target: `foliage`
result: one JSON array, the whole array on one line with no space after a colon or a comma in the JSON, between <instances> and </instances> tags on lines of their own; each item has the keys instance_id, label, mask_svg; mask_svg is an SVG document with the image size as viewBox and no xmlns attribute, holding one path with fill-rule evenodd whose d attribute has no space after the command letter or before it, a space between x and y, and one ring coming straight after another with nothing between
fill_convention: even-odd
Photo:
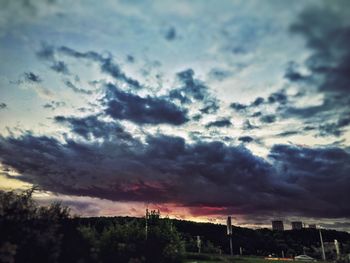
<instances>
[{"instance_id":1,"label":"foliage","mask_svg":"<svg viewBox=\"0 0 350 263\"><path fill-rule=\"evenodd\" d=\"M319 250L320 246L320 242L318 229L310 229L306 228L299 230L273 231L266 229L260 229L254 230L246 228L234 227L232 237L234 254L239 255L239 247L243 247L243 255L252 255L267 256L274 253L277 256L282 256L283 249L285 256L291 257L302 254L305 249L306 254L318 259L322 258ZM198 252L195 242L194 237L200 234L202 241L202 251L205 252L206 241L210 241L215 248L222 248L222 253L229 254L229 240L226 234L226 225L206 223L198 223L181 220L172 220L173 223L180 233L184 233L184 237L186 242L186 251L194 252ZM336 238L340 244L342 253L350 253L350 234L345 232L341 232L333 230L322 230L323 239L326 245L328 243L331 248L334 248L333 242ZM327 258L334 258L336 254L330 250L327 254Z\"/></svg>"},{"instance_id":2,"label":"foliage","mask_svg":"<svg viewBox=\"0 0 350 263\"><path fill-rule=\"evenodd\" d=\"M141 262L152 262L156 263L169 262L182 262L184 255L184 247L179 234L173 226L170 220L166 219L160 219L160 216L152 211L148 219L148 229L146 237L145 225L145 221L137 220L131 220L127 222L122 222L113 221L101 228L100 227L103 221L99 221L96 225L89 225L78 227L84 239L90 244L90 261L115 262Z\"/></svg>"},{"instance_id":3,"label":"foliage","mask_svg":"<svg viewBox=\"0 0 350 263\"><path fill-rule=\"evenodd\" d=\"M184 258L185 248L187 252L197 252L196 236L200 234L202 243L201 249L202 253L212 254L223 259L229 251L229 242L224 225L205 223L197 223L186 221L161 218L158 210L147 213L147 235L145 218L118 217L74 218L69 218L69 210L57 203L44 207L38 206L33 200L32 196L34 189L21 192L8 192L0 191L0 262L66 262L93 263L102 262L151 263L161 263L166 262L173 263L182 262ZM320 258L319 232L315 229L308 229L285 231L273 231L266 229L253 230L245 228L234 227L232 239L233 243L234 254L239 254L239 247L243 248L243 255L255 255L266 256L270 254L281 256L281 252L290 257L304 252L315 258ZM343 254L350 253L350 233L322 229L323 239L325 243L327 259L336 259L333 242L336 238L340 244L340 249ZM193 253L189 255L201 257L205 254ZM220 251L224 255L219 257ZM344 259L340 258L339 262Z\"/></svg>"},{"instance_id":4,"label":"foliage","mask_svg":"<svg viewBox=\"0 0 350 263\"><path fill-rule=\"evenodd\" d=\"M32 196L34 189L30 189L22 192L8 191L10 192L0 191L0 259L4 262L58 262L60 253L62 234L60 231L60 224L62 220L68 218L69 213L68 209L57 203L52 204L46 207L40 207L33 201Z\"/></svg>"}]
</instances>

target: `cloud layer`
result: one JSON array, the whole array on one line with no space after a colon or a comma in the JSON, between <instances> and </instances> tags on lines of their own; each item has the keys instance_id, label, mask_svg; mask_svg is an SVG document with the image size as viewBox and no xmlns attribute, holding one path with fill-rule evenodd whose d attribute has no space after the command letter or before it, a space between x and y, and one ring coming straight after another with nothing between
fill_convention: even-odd
<instances>
[{"instance_id":1,"label":"cloud layer","mask_svg":"<svg viewBox=\"0 0 350 263\"><path fill-rule=\"evenodd\" d=\"M348 46L350 35L349 3L343 0L279 3L273 0L262 3L255 1L210 1L202 2L162 1L108 1L86 4L46 1L7 1L0 13L0 52L7 62L0 65L1 102L0 109L0 174L9 180L13 178L38 185L43 189L62 196L72 205L91 214L99 212L97 203L152 204L173 213L180 210L195 216L219 217L230 214L244 216L248 222L278 216L326 219L325 224L349 220L350 156L350 95L350 50ZM79 195L80 202L72 200Z\"/></svg>"}]
</instances>

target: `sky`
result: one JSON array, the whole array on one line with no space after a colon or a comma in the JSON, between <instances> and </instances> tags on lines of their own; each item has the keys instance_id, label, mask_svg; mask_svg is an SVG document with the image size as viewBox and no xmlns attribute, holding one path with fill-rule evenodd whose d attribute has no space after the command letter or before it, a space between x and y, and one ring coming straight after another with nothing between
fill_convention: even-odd
<instances>
[{"instance_id":1,"label":"sky","mask_svg":"<svg viewBox=\"0 0 350 263\"><path fill-rule=\"evenodd\" d=\"M301 220L307 224L315 223L323 227L350 231L350 47L350 1L334 1L304 0L288 1L268 0L264 1L252 0L163 1L134 0L128 1L0 0L0 190L21 190L35 185L40 189L34 197L42 204L59 201L71 208L72 213L83 216L143 216L145 208L160 209L162 215L182 219L223 223L228 215L233 215L235 225L254 227L269 226L272 219L283 219L287 225L294 220Z\"/></svg>"}]
</instances>

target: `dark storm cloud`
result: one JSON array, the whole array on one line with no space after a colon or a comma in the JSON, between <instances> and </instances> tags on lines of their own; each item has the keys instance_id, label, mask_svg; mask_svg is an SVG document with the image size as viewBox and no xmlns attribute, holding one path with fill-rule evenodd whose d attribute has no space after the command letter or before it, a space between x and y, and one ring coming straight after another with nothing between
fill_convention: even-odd
<instances>
[{"instance_id":1,"label":"dark storm cloud","mask_svg":"<svg viewBox=\"0 0 350 263\"><path fill-rule=\"evenodd\" d=\"M305 202L303 206L308 206L312 207L309 211L305 211L305 214L310 216L312 214L316 216L327 217L333 217L350 216L350 210L348 204L350 201L348 190L350 186L350 179L348 175L350 171L350 154L342 149L338 148L317 148L313 149L286 145L276 145L271 149L270 158L275 160L275 164L278 168L285 181L291 186L295 186L301 190L299 199Z\"/></svg>"},{"instance_id":2,"label":"dark storm cloud","mask_svg":"<svg viewBox=\"0 0 350 263\"><path fill-rule=\"evenodd\" d=\"M273 147L269 156L272 164L254 155L243 146L229 146L219 141L188 143L182 138L162 135L147 136L144 143L134 139L115 136L113 140L105 140L99 143L92 141L79 142L67 139L63 142L47 137L36 137L30 134L25 134L20 137L0 137L0 156L3 166L15 168L21 175L18 179L40 185L43 189L65 194L84 195L121 201L164 202L171 202L186 206L224 207L223 211L214 209L209 213L264 214L280 213L317 217L350 217L348 190L350 186L350 154L341 149L304 148L287 145L278 145ZM73 131L86 137L93 136L107 138L113 134L118 134L111 123L100 123L98 119L91 117L78 119L68 117L57 117L56 120L68 125Z\"/></svg>"},{"instance_id":3,"label":"dark storm cloud","mask_svg":"<svg viewBox=\"0 0 350 263\"><path fill-rule=\"evenodd\" d=\"M101 68L102 72L109 74L114 78L118 80L121 80L125 82L131 86L138 89L142 88L141 84L136 80L127 76L123 73L118 65L113 62L111 58L106 58L108 59L104 59L101 65Z\"/></svg>"},{"instance_id":4,"label":"dark storm cloud","mask_svg":"<svg viewBox=\"0 0 350 263\"><path fill-rule=\"evenodd\" d=\"M337 125L339 127L345 127L350 125L350 113L348 116L342 117L338 120Z\"/></svg>"},{"instance_id":5,"label":"dark storm cloud","mask_svg":"<svg viewBox=\"0 0 350 263\"><path fill-rule=\"evenodd\" d=\"M230 120L228 119L222 119L218 120L215 121L211 122L210 122L205 126L206 128L217 127L228 127L232 126L232 124Z\"/></svg>"},{"instance_id":6,"label":"dark storm cloud","mask_svg":"<svg viewBox=\"0 0 350 263\"><path fill-rule=\"evenodd\" d=\"M91 90L87 90L80 88L76 87L71 81L67 80L64 81L64 82L66 86L74 91L74 92L83 94L90 95L92 94L92 91Z\"/></svg>"},{"instance_id":7,"label":"dark storm cloud","mask_svg":"<svg viewBox=\"0 0 350 263\"><path fill-rule=\"evenodd\" d=\"M332 116L332 119L338 118L338 115L344 116L348 116L350 113L347 107L343 107L350 103L350 98L346 96L326 96L320 104L311 106L297 107L291 105L287 105L280 108L281 114L284 118L290 118L290 117L302 119L306 121L316 119L320 117L322 122L330 120L330 116Z\"/></svg>"},{"instance_id":8,"label":"dark storm cloud","mask_svg":"<svg viewBox=\"0 0 350 263\"><path fill-rule=\"evenodd\" d=\"M114 200L136 201L177 202L183 205L194 205L198 204L219 205L229 204L233 201L243 209L249 192L254 191L259 195L274 188L269 174L270 166L263 160L252 155L247 149L240 147L229 147L220 142L188 144L182 138L160 135L147 137L145 144L132 140L122 140L118 138L100 143L90 143L76 142L68 139L63 143L48 137L37 137L27 134L17 138L0 138L0 145L1 160L4 165L14 167L23 175L20 179L38 184L45 189L50 189L56 192L68 194L86 195ZM207 191L203 192L204 187ZM236 185L239 180L240 184Z\"/></svg>"},{"instance_id":9,"label":"dark storm cloud","mask_svg":"<svg viewBox=\"0 0 350 263\"><path fill-rule=\"evenodd\" d=\"M62 61L54 61L52 65L49 67L53 70L58 73L67 74L69 73L68 66Z\"/></svg>"},{"instance_id":10,"label":"dark storm cloud","mask_svg":"<svg viewBox=\"0 0 350 263\"><path fill-rule=\"evenodd\" d=\"M208 91L208 87L203 83L199 80L194 78L194 71L191 69L187 69L187 70L177 73L177 77L183 86L171 90L169 94L170 99L175 99L179 100L183 104L188 104L194 101L206 101L207 99L211 99Z\"/></svg>"},{"instance_id":11,"label":"dark storm cloud","mask_svg":"<svg viewBox=\"0 0 350 263\"><path fill-rule=\"evenodd\" d=\"M269 103L273 103L286 104L288 99L287 96L284 92L284 91L273 92L268 98L268 101Z\"/></svg>"},{"instance_id":12,"label":"dark storm cloud","mask_svg":"<svg viewBox=\"0 0 350 263\"><path fill-rule=\"evenodd\" d=\"M57 49L59 53L72 57L79 59L88 59L99 63L101 71L109 75L115 79L126 83L132 87L139 89L143 86L136 80L132 78L127 76L121 69L119 65L113 61L111 55L104 56L94 51L82 52L77 51L68 47L62 46Z\"/></svg>"},{"instance_id":13,"label":"dark storm cloud","mask_svg":"<svg viewBox=\"0 0 350 263\"><path fill-rule=\"evenodd\" d=\"M328 124L320 125L318 128L320 137L321 136L330 136L330 135L338 137L342 134L342 132L334 123L330 123Z\"/></svg>"},{"instance_id":14,"label":"dark storm cloud","mask_svg":"<svg viewBox=\"0 0 350 263\"><path fill-rule=\"evenodd\" d=\"M298 107L288 107L284 109L283 115L286 117L294 117L302 119L307 119L321 114L325 111L329 110L330 109L327 105L323 103L322 105L313 106L305 107L296 108Z\"/></svg>"},{"instance_id":15,"label":"dark storm cloud","mask_svg":"<svg viewBox=\"0 0 350 263\"><path fill-rule=\"evenodd\" d=\"M238 140L245 143L249 143L253 141L254 139L250 136L242 136L238 138Z\"/></svg>"},{"instance_id":16,"label":"dark storm cloud","mask_svg":"<svg viewBox=\"0 0 350 263\"><path fill-rule=\"evenodd\" d=\"M293 130L289 131L285 131L277 134L276 136L281 137L286 137L294 135L302 134L302 132Z\"/></svg>"},{"instance_id":17,"label":"dark storm cloud","mask_svg":"<svg viewBox=\"0 0 350 263\"><path fill-rule=\"evenodd\" d=\"M253 117L260 117L262 114L262 112L258 111L259 112L255 112L250 116Z\"/></svg>"},{"instance_id":18,"label":"dark storm cloud","mask_svg":"<svg viewBox=\"0 0 350 263\"><path fill-rule=\"evenodd\" d=\"M230 106L231 108L237 111L240 111L245 109L249 106L243 104L237 103L231 103Z\"/></svg>"},{"instance_id":19,"label":"dark storm cloud","mask_svg":"<svg viewBox=\"0 0 350 263\"><path fill-rule=\"evenodd\" d=\"M341 93L348 96L350 87L350 51L348 43L350 42L350 22L347 15L350 10L350 4L346 1L336 1L327 6L318 7L314 6L304 10L300 15L298 19L291 27L292 32L302 35L306 40L307 46L311 49L313 53L307 60L305 64L311 72L311 75L317 78L316 84L320 91L335 93Z\"/></svg>"},{"instance_id":20,"label":"dark storm cloud","mask_svg":"<svg viewBox=\"0 0 350 263\"><path fill-rule=\"evenodd\" d=\"M350 100L349 92L350 86L350 49L347 43L350 41L350 21L347 15L350 10L350 6L348 2L344 1L335 1L326 6L315 6L305 9L299 16L295 22L291 27L291 32L301 35L305 38L307 46L312 52L305 62L305 66L309 69L309 75L303 75L299 72L295 63L289 63L285 77L291 81L300 83L304 82L315 87L321 92L325 94L325 99L321 105L301 108L287 107L283 112L284 117L295 117L315 124L310 126L319 136L334 136L338 137L342 135L345 127L349 124L345 117L343 122L338 116L350 116L349 106Z\"/></svg>"},{"instance_id":21,"label":"dark storm cloud","mask_svg":"<svg viewBox=\"0 0 350 263\"><path fill-rule=\"evenodd\" d=\"M185 142L184 138L171 136L161 135L162 134L155 136L148 136L146 141L147 145L146 151L146 155L153 159L154 158L175 158L185 153Z\"/></svg>"},{"instance_id":22,"label":"dark storm cloud","mask_svg":"<svg viewBox=\"0 0 350 263\"><path fill-rule=\"evenodd\" d=\"M7 108L7 104L2 102L0 102L0 110Z\"/></svg>"},{"instance_id":23,"label":"dark storm cloud","mask_svg":"<svg viewBox=\"0 0 350 263\"><path fill-rule=\"evenodd\" d=\"M349 126L350 122L350 117L343 117L338 120L339 121L327 123L319 125L318 129L319 131L319 135L323 136L327 136L332 135L337 137L343 134L344 130L345 127Z\"/></svg>"},{"instance_id":24,"label":"dark storm cloud","mask_svg":"<svg viewBox=\"0 0 350 263\"><path fill-rule=\"evenodd\" d=\"M289 115L285 111L289 110L293 111L294 108L288 105L289 100L287 95L284 90L279 90L272 93L266 98L260 97L255 98L252 102L247 104L243 104L236 102L230 104L230 108L234 109L236 111L246 115L248 114L252 117L260 117L261 122L270 123L274 122L275 117L270 114L263 116L264 106L271 105L276 105L278 111L285 113L284 116Z\"/></svg>"},{"instance_id":25,"label":"dark storm cloud","mask_svg":"<svg viewBox=\"0 0 350 263\"><path fill-rule=\"evenodd\" d=\"M41 45L41 47L36 53L37 57L44 60L49 60L51 61L55 59L55 50L53 46L46 44L48 43L43 42Z\"/></svg>"},{"instance_id":26,"label":"dark storm cloud","mask_svg":"<svg viewBox=\"0 0 350 263\"><path fill-rule=\"evenodd\" d=\"M187 111L178 107L176 105L165 99L147 96L148 97L143 97L130 93L125 92L121 90L116 86L112 84L106 84L107 93L103 100L104 105L106 106L105 113L115 119L128 120L140 124L160 124L162 123L174 125L180 125L185 123L189 120L187 116Z\"/></svg>"},{"instance_id":27,"label":"dark storm cloud","mask_svg":"<svg viewBox=\"0 0 350 263\"><path fill-rule=\"evenodd\" d=\"M51 63L50 68L56 72L64 74L69 74L69 69L65 62L57 59L58 55L63 55L71 57L78 59L85 59L93 61L100 65L101 72L105 73L109 75L115 79L126 83L132 87L138 89L142 88L142 85L136 80L128 76L123 72L118 64L114 62L110 54L104 55L94 51L80 52L66 46L62 46L57 48L42 42L41 49L35 53L39 58L45 61L49 61Z\"/></svg>"},{"instance_id":28,"label":"dark storm cloud","mask_svg":"<svg viewBox=\"0 0 350 263\"><path fill-rule=\"evenodd\" d=\"M269 114L270 115L265 115L261 117L260 116L260 121L264 123L269 123L267 124L274 123L276 121L276 117L275 115Z\"/></svg>"},{"instance_id":29,"label":"dark storm cloud","mask_svg":"<svg viewBox=\"0 0 350 263\"><path fill-rule=\"evenodd\" d=\"M61 74L68 75L69 71L68 67L64 61L58 60L57 59L55 47L46 43L44 41L41 45L40 49L36 52L36 56L41 60L50 63L49 68L54 71Z\"/></svg>"},{"instance_id":30,"label":"dark storm cloud","mask_svg":"<svg viewBox=\"0 0 350 263\"><path fill-rule=\"evenodd\" d=\"M94 51L82 52L77 51L71 48L64 46L62 46L57 49L58 51L59 52L64 54L68 56L80 59L80 58L89 59L97 62L99 61L103 61L104 59L104 57L100 54Z\"/></svg>"},{"instance_id":31,"label":"dark storm cloud","mask_svg":"<svg viewBox=\"0 0 350 263\"><path fill-rule=\"evenodd\" d=\"M299 72L298 72L296 63L292 62L291 62L289 63L288 63L286 71L284 77L289 80L291 81L298 82L310 80L310 76L307 76L303 75Z\"/></svg>"},{"instance_id":32,"label":"dark storm cloud","mask_svg":"<svg viewBox=\"0 0 350 263\"><path fill-rule=\"evenodd\" d=\"M117 137L120 139L127 139L127 140L131 139L131 135L125 131L118 123L112 122L107 122L99 120L97 116L91 115L83 118L71 117L57 116L53 119L57 122L62 124L66 124L70 127L72 132L79 135L88 140L95 138L113 139L113 138Z\"/></svg>"},{"instance_id":33,"label":"dark storm cloud","mask_svg":"<svg viewBox=\"0 0 350 263\"><path fill-rule=\"evenodd\" d=\"M197 114L193 116L192 119L192 120L197 121L199 121L202 117L202 115L201 114Z\"/></svg>"},{"instance_id":34,"label":"dark storm cloud","mask_svg":"<svg viewBox=\"0 0 350 263\"><path fill-rule=\"evenodd\" d=\"M265 98L259 97L257 98L256 98L254 102L251 104L254 106L258 106L264 103L265 100L263 99Z\"/></svg>"},{"instance_id":35,"label":"dark storm cloud","mask_svg":"<svg viewBox=\"0 0 350 263\"><path fill-rule=\"evenodd\" d=\"M325 98L321 104L314 106L301 107L287 106L280 109L281 118L296 118L305 123L306 127L305 131L316 130L320 136L340 136L343 134L344 130L350 123L350 114L349 109L344 106L350 102L350 98L344 96L336 98L336 97L331 96Z\"/></svg>"},{"instance_id":36,"label":"dark storm cloud","mask_svg":"<svg viewBox=\"0 0 350 263\"><path fill-rule=\"evenodd\" d=\"M201 108L200 111L201 113L206 114L211 114L216 113L219 109L220 107L217 101L208 101L205 106L206 107Z\"/></svg>"},{"instance_id":37,"label":"dark storm cloud","mask_svg":"<svg viewBox=\"0 0 350 263\"><path fill-rule=\"evenodd\" d=\"M257 126L252 124L251 123L249 120L246 120L243 124L243 130L252 130L260 127Z\"/></svg>"},{"instance_id":38,"label":"dark storm cloud","mask_svg":"<svg viewBox=\"0 0 350 263\"><path fill-rule=\"evenodd\" d=\"M42 82L42 79L38 76L40 75L37 75L32 72L25 72L24 75L25 81L34 83L38 83Z\"/></svg>"}]
</instances>

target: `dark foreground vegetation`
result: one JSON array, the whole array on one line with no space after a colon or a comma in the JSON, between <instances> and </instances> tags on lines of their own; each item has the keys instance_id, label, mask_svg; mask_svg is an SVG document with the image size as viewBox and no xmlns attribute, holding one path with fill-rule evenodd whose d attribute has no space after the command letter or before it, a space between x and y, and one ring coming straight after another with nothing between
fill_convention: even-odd
<instances>
[{"instance_id":1,"label":"dark foreground vegetation","mask_svg":"<svg viewBox=\"0 0 350 263\"><path fill-rule=\"evenodd\" d=\"M59 204L52 204L46 207L39 207L32 199L33 189L23 192L6 192L0 191L0 262L79 262L83 263L94 262L143 262L147 263L168 262L183 262L186 258L199 260L207 255L215 255L208 257L216 258L228 253L228 240L226 234L226 227L222 225L206 223L196 223L188 221L174 220L166 218L161 219L158 212L153 211L149 214L147 232L145 225L145 218L117 217L73 218L69 216L69 210ZM304 253L316 258L321 257L318 229L304 229L296 231L275 232L267 229L254 230L235 227L233 233L234 254L238 254L241 246L244 255L253 255L266 256L273 254L280 257L282 252L289 257ZM340 250L344 254L350 253L350 234L331 230L323 230L323 236L326 246L327 259L335 259L335 252L333 244L334 238L340 242ZM197 254L198 249L196 239L197 234L202 238L201 255Z\"/></svg>"}]
</instances>

